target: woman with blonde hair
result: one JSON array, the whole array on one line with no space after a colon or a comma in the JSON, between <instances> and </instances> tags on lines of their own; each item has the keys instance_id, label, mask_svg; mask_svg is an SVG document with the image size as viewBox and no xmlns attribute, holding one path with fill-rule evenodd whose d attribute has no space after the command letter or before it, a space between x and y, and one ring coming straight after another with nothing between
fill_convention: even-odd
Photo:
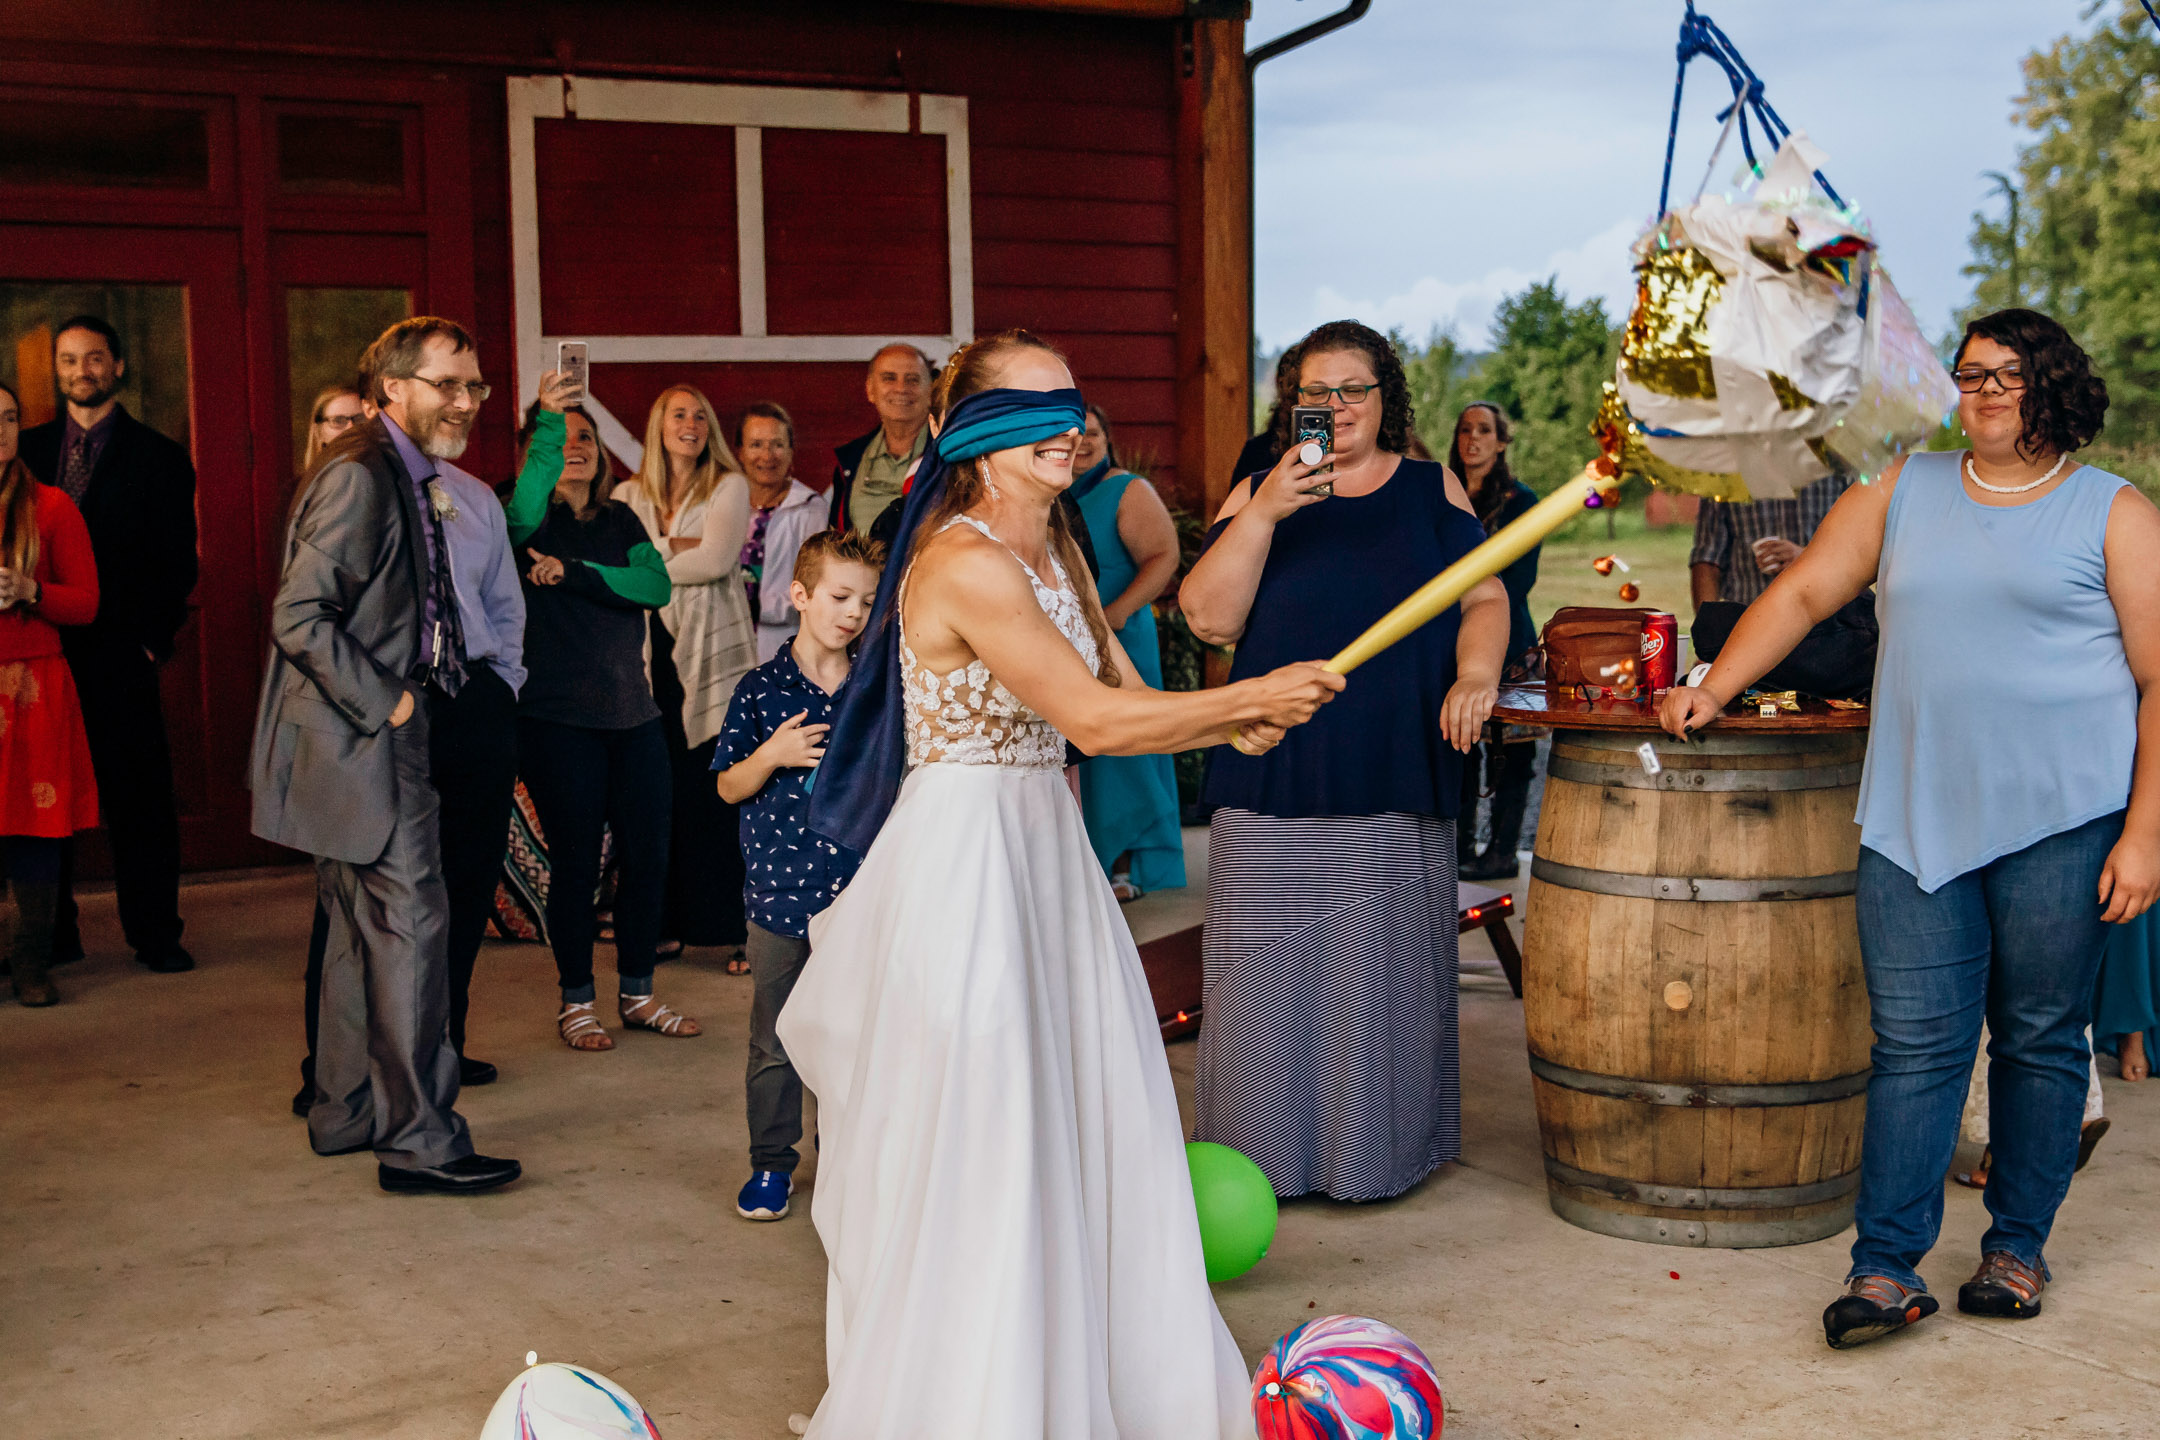
<instances>
[{"instance_id":1,"label":"woman with blonde hair","mask_svg":"<svg viewBox=\"0 0 2160 1440\"><path fill-rule=\"evenodd\" d=\"M673 778L673 826L661 956L678 954L684 944L733 947L728 973L748 973L741 949L747 936L742 898L744 874L735 808L720 799L710 773L713 750L737 682L757 663L756 630L740 562L751 521L750 489L708 398L693 386L675 385L662 392L650 410L641 467L620 493L666 562L673 593L650 625L650 668L653 690L665 719Z\"/></svg>"},{"instance_id":2,"label":"woman with blonde hair","mask_svg":"<svg viewBox=\"0 0 2160 1440\"><path fill-rule=\"evenodd\" d=\"M822 1150L812 1215L829 1260L827 1391L806 1428L811 1440L895 1440L934 1433L949 1440L1247 1440L1253 1432L1246 1370L1209 1292L1175 1091L1140 959L1063 778L1066 736L1092 754L1163 753L1226 740L1240 724L1266 749L1343 686L1309 662L1211 690L1168 695L1150 688L1112 630L1057 497L1070 486L1084 408L1062 356L1017 330L965 346L939 381L937 434L926 450L817 774L808 824L832 843L866 853L855 879L808 926L814 955L777 1021L784 1049L817 1099Z\"/></svg>"},{"instance_id":3,"label":"woman with blonde hair","mask_svg":"<svg viewBox=\"0 0 2160 1440\"><path fill-rule=\"evenodd\" d=\"M304 476L312 474L322 453L343 438L367 418L368 408L360 390L351 382L342 382L326 386L317 393L310 407L308 432L300 474Z\"/></svg>"},{"instance_id":4,"label":"woman with blonde hair","mask_svg":"<svg viewBox=\"0 0 2160 1440\"><path fill-rule=\"evenodd\" d=\"M64 840L98 823L98 799L89 750L71 670L62 655L59 625L86 625L95 617L99 599L98 577L86 527L77 508L62 490L38 483L18 455L20 399L11 387L0 382L0 855L19 914L7 957L16 999L26 1007L50 1006L59 999L48 978Z\"/></svg>"}]
</instances>

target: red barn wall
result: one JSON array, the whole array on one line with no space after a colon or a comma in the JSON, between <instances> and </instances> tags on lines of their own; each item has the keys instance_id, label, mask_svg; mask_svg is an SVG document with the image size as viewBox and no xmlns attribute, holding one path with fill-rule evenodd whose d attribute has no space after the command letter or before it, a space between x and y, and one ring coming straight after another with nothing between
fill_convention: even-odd
<instances>
[{"instance_id":1,"label":"red barn wall","mask_svg":"<svg viewBox=\"0 0 2160 1440\"><path fill-rule=\"evenodd\" d=\"M245 743L291 485L282 284L397 284L423 305L472 322L490 378L503 386L465 462L483 476L511 473L516 412L506 79L548 73L961 95L968 101L975 334L1024 325L1066 350L1080 385L1112 415L1122 456L1197 504L1203 477L1179 475L1179 245L1197 201L1175 162L1186 27L1175 21L843 0L787 5L624 0L605 6L382 0L363 14L318 0L17 0L0 8L0 92L200 101L212 110L213 181L198 197L69 191L0 193L0 224L51 242L0 248L0 281L49 275L9 263L32 250L56 255L49 276L90 264L90 250L142 256L140 280L189 263L206 332L194 338L191 442L201 477L204 577L185 665L167 676L167 706L188 784L187 863L201 868L272 858L246 836ZM568 124L546 137L546 326L603 333L727 333L738 324L731 145L724 127L653 126L623 165L619 141L597 152ZM944 330L942 175L925 137L766 131L768 329L928 332ZM858 363L595 366L594 390L636 435L660 388L683 379L707 389L729 425L751 399L778 399L799 419L799 475L822 486L833 446L871 426ZM276 112L306 106L400 107L411 116L409 194L376 207L279 198L271 140Z\"/></svg>"}]
</instances>

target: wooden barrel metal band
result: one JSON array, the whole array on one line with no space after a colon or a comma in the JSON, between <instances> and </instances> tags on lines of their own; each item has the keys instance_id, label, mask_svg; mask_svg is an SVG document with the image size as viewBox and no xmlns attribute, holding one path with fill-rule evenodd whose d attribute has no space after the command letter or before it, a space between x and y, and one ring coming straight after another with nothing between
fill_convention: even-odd
<instances>
[{"instance_id":1,"label":"wooden barrel metal band","mask_svg":"<svg viewBox=\"0 0 2160 1440\"><path fill-rule=\"evenodd\" d=\"M1555 1189L1548 1196L1553 1213L1576 1226L1601 1234L1648 1243L1711 1248L1765 1248L1806 1243L1835 1236L1853 1223L1853 1205L1835 1205L1818 1215L1778 1221L1734 1222L1612 1212L1581 1201Z\"/></svg>"},{"instance_id":2,"label":"wooden barrel metal band","mask_svg":"<svg viewBox=\"0 0 2160 1440\"><path fill-rule=\"evenodd\" d=\"M1609 757L1613 763L1636 763L1637 748L1647 739L1662 757L1685 761L1705 757L1750 756L1800 763L1803 767L1860 759L1864 754L1864 741L1857 736L1850 739L1827 739L1824 745L1804 750L1796 749L1790 736L1709 732L1683 742L1662 732L1565 730L1555 734L1554 753Z\"/></svg>"},{"instance_id":3,"label":"wooden barrel metal band","mask_svg":"<svg viewBox=\"0 0 2160 1440\"><path fill-rule=\"evenodd\" d=\"M1735 903L1815 899L1853 895L1857 887L1857 870L1815 876L1746 878L1742 879L1628 874L1569 865L1533 856L1531 877L1561 888L1629 898L1690 902Z\"/></svg>"},{"instance_id":4,"label":"wooden barrel metal band","mask_svg":"<svg viewBox=\"0 0 2160 1440\"><path fill-rule=\"evenodd\" d=\"M1627 1077L1604 1075L1561 1066L1533 1053L1527 1059L1534 1075L1550 1084L1573 1091L1647 1104L1691 1108L1769 1108L1815 1104L1840 1100L1864 1093L1872 1070L1866 1069L1824 1080L1775 1084L1667 1083Z\"/></svg>"},{"instance_id":5,"label":"wooden barrel metal band","mask_svg":"<svg viewBox=\"0 0 2160 1440\"><path fill-rule=\"evenodd\" d=\"M1548 765L1550 778L1591 785L1651 790L1712 793L1778 792L1842 788L1858 784L1863 768L1861 763L1781 769L1705 769L1671 765L1655 776L1645 774L1631 752L1625 764L1606 764L1555 754Z\"/></svg>"},{"instance_id":6,"label":"wooden barrel metal band","mask_svg":"<svg viewBox=\"0 0 2160 1440\"><path fill-rule=\"evenodd\" d=\"M1860 1183L1859 1170L1807 1185L1772 1187L1689 1187L1666 1185L1583 1171L1547 1155L1543 1160L1549 1177L1563 1184L1606 1194L1623 1201L1667 1208L1706 1210L1790 1208L1832 1201L1856 1192Z\"/></svg>"}]
</instances>

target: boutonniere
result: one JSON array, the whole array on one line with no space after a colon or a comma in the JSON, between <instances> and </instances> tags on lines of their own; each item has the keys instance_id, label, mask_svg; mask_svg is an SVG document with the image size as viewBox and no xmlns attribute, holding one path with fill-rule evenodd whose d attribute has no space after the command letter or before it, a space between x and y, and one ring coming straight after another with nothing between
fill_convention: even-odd
<instances>
[{"instance_id":1,"label":"boutonniere","mask_svg":"<svg viewBox=\"0 0 2160 1440\"><path fill-rule=\"evenodd\" d=\"M430 478L426 486L431 514L439 521L454 522L460 518L460 513L449 491L439 478Z\"/></svg>"}]
</instances>

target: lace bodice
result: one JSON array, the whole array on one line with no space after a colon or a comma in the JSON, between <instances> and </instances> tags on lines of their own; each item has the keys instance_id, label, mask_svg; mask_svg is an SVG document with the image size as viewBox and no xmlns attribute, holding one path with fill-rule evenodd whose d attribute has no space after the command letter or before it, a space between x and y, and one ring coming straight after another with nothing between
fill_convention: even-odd
<instances>
[{"instance_id":1,"label":"lace bodice","mask_svg":"<svg viewBox=\"0 0 2160 1440\"><path fill-rule=\"evenodd\" d=\"M1065 761L1064 739L1047 721L1012 695L979 659L944 675L923 668L907 641L904 619L905 585L903 581L899 646L905 702L908 767L942 763L1061 769ZM1020 560L1041 608L1093 671L1099 657L1079 596L1054 553L1051 560L1057 583L1053 588ZM998 538L981 522L962 514L942 528L966 522L994 541Z\"/></svg>"}]
</instances>

